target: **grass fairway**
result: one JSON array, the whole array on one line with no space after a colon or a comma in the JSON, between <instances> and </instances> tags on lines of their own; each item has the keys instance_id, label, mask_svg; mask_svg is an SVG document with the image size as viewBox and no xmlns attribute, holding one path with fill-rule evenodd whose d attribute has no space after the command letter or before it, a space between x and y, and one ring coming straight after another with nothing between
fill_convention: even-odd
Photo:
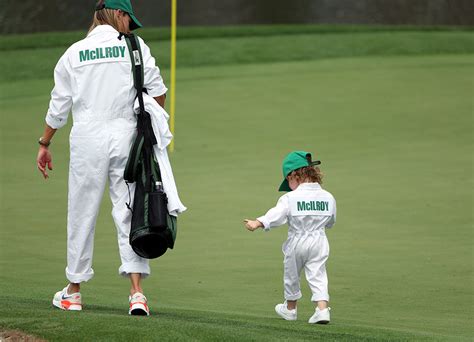
<instances>
[{"instance_id":1,"label":"grass fairway","mask_svg":"<svg viewBox=\"0 0 474 342\"><path fill-rule=\"evenodd\" d=\"M51 340L248 340L263 341L286 340L469 340L473 337L472 246L472 125L473 55L443 55L408 57L370 57L178 69L176 150L171 157L182 200L189 209L180 219L176 249L151 263L153 275L144 282L152 313L148 319L126 316L128 283L117 275L119 260L110 202L106 195L96 229L93 281L83 287L84 312L66 313L49 308L52 294L64 286L68 145L68 128L57 133L52 146L54 166L51 179L44 183L35 167L36 137L41 135L52 79L35 79L0 84L0 106L3 118L1 136L3 166L1 170L0 309L0 329L17 329ZM327 326L310 326L306 322L312 312L309 291L303 279L303 298L299 304L298 322L278 320L272 309L282 298L282 256L280 247L287 234L284 226L269 233L244 231L242 219L257 216L277 202L281 159L293 148L313 151L322 161L326 187L338 200L338 223L328 234L332 251L328 266L333 321Z\"/></svg>"}]
</instances>

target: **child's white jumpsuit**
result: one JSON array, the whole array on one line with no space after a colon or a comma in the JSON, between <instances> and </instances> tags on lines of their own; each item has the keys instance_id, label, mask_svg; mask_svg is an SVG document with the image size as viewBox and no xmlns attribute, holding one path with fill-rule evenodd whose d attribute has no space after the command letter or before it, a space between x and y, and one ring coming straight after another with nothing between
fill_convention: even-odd
<instances>
[{"instance_id":1,"label":"child's white jumpsuit","mask_svg":"<svg viewBox=\"0 0 474 342\"><path fill-rule=\"evenodd\" d=\"M70 153L67 230L67 260L66 275L69 282L76 283L87 281L93 277L92 262L95 224L105 186L108 179L111 200L113 205L112 215L117 229L119 250L121 259L120 274L139 273L146 277L150 272L148 261L135 254L129 244L131 213L125 205L129 198L127 187L123 178L124 170L136 130L136 120L133 109L133 105L136 94L134 87L129 52L124 38L118 40L119 33L110 25L100 25L88 34L86 38L74 44L66 51L57 64L54 73L55 86L51 94L51 99L45 121L53 129L64 127L71 109L73 117L73 126L70 135ZM165 94L167 90L158 69L147 45L140 39L144 68L144 87L153 98Z\"/></svg>"},{"instance_id":2,"label":"child's white jumpsuit","mask_svg":"<svg viewBox=\"0 0 474 342\"><path fill-rule=\"evenodd\" d=\"M322 189L318 183L301 183L297 189L282 196L278 201L276 207L272 208L263 216L257 218L264 226L265 230L288 223L288 238L282 248L284 255L284 296L286 300L297 300L301 298L300 281L300 273L304 267L307 280L312 292L312 301L329 301L327 272L325 265L329 255L329 244L324 230L333 226L336 219L336 203L334 197L328 192Z\"/></svg>"}]
</instances>

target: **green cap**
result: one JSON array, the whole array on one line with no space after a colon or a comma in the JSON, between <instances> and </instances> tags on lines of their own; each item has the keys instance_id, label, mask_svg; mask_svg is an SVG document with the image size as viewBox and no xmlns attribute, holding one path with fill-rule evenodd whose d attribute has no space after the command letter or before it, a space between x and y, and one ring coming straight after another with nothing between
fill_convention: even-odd
<instances>
[{"instance_id":1,"label":"green cap","mask_svg":"<svg viewBox=\"0 0 474 342\"><path fill-rule=\"evenodd\" d=\"M95 9L98 10L103 9L103 8L119 10L119 9L127 13L128 13L132 20L130 24L130 30L134 30L138 28L142 27L142 25L135 16L133 10L130 0L105 0L101 6L100 5Z\"/></svg>"},{"instance_id":2,"label":"green cap","mask_svg":"<svg viewBox=\"0 0 474 342\"><path fill-rule=\"evenodd\" d=\"M303 151L293 151L287 155L283 161L282 167L283 175L284 179L279 188L279 191L291 191L288 181L286 177L292 172L300 168L315 165L321 164L321 161L312 161L311 153Z\"/></svg>"}]
</instances>

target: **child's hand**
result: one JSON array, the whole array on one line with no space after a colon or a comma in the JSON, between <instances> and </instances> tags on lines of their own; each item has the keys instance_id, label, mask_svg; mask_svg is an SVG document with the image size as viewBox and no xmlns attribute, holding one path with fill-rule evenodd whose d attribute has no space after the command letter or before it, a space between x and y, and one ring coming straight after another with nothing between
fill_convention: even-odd
<instances>
[{"instance_id":1,"label":"child's hand","mask_svg":"<svg viewBox=\"0 0 474 342\"><path fill-rule=\"evenodd\" d=\"M254 231L259 228L262 228L263 226L263 225L260 221L256 220L252 220L246 219L244 221L246 228L250 231Z\"/></svg>"}]
</instances>

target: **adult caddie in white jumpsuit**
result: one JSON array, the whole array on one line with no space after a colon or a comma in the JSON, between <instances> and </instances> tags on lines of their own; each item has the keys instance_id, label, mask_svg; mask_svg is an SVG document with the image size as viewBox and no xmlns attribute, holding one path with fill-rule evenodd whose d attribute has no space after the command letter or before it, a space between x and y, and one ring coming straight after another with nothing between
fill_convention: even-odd
<instances>
[{"instance_id":1,"label":"adult caddie in white jumpsuit","mask_svg":"<svg viewBox=\"0 0 474 342\"><path fill-rule=\"evenodd\" d=\"M113 206L112 214L117 230L121 263L119 273L131 279L129 314L148 315L149 311L141 286L141 278L150 274L149 262L135 254L129 244L131 213L126 204L129 197L127 187L123 178L124 170L136 130L136 120L133 110L133 105L136 94L134 87L129 54L125 38L119 38L119 32L126 32L142 26L134 15L130 0L103 0L98 2L92 25L86 38L72 45L59 60L54 72L55 83L46 117L46 129L39 141L40 145L37 161L39 170L48 178L47 168L52 169L50 152L48 148L55 131L66 124L68 113L72 110L73 126L70 136L70 155L67 230L67 259L66 276L70 283L54 296L53 305L65 310L82 310L80 283L90 280L94 274L92 266L94 231L99 208L107 179ZM163 107L167 89L147 45L140 39L144 65L144 88Z\"/></svg>"}]
</instances>

